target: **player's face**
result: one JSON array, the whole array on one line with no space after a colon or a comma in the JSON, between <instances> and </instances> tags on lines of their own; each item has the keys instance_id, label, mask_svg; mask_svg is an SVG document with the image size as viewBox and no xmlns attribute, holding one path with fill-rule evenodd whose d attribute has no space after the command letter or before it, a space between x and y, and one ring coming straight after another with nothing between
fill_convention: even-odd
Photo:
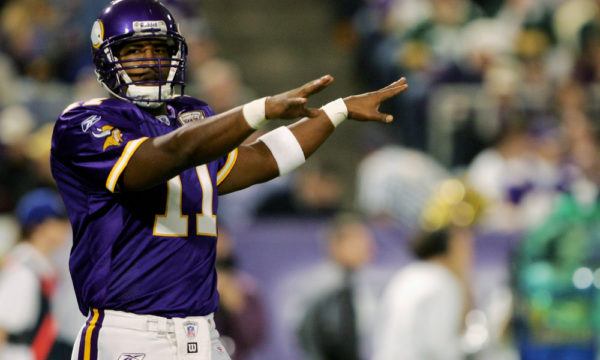
<instances>
[{"instance_id":1,"label":"player's face","mask_svg":"<svg viewBox=\"0 0 600 360\"><path fill-rule=\"evenodd\" d=\"M126 69L127 73L134 82L143 81L154 81L159 80L159 60L153 58L159 58L161 66L162 80L167 79L170 68L170 62L171 52L165 40L157 39L142 39L127 43L118 50L118 59L123 60L149 59L147 60L133 61L124 63L123 66L126 67L146 65L138 68L130 69Z\"/></svg>"},{"instance_id":2,"label":"player's face","mask_svg":"<svg viewBox=\"0 0 600 360\"><path fill-rule=\"evenodd\" d=\"M370 229L364 225L359 223L351 223L345 225L339 232L337 239L333 239L330 250L331 255L338 263L347 268L352 269L357 269L370 262L374 254L374 241Z\"/></svg>"},{"instance_id":3,"label":"player's face","mask_svg":"<svg viewBox=\"0 0 600 360\"><path fill-rule=\"evenodd\" d=\"M51 219L46 220L35 228L35 233L31 236L38 241L43 241L45 247L52 249L62 246L66 240L71 230L69 221L62 219Z\"/></svg>"}]
</instances>

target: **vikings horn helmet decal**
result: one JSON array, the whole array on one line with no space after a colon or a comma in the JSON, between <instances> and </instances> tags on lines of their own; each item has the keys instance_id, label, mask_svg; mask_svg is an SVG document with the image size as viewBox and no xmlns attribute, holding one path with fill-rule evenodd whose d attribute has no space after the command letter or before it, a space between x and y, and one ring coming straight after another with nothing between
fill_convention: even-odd
<instances>
[{"instance_id":1,"label":"vikings horn helmet decal","mask_svg":"<svg viewBox=\"0 0 600 360\"><path fill-rule=\"evenodd\" d=\"M115 96L132 102L140 106L155 108L174 96L174 87L179 87L181 95L184 90L184 77L187 48L185 40L180 34L177 24L169 11L157 0L118 0L112 2L104 8L92 26L91 39L93 59L98 80L107 90ZM118 48L127 42L144 38L165 39L169 48L169 57L163 58L145 58L130 60L119 60L117 52ZM155 80L133 81L124 70L133 68L158 68L159 79ZM164 79L162 71L165 67L169 68L168 76ZM145 62L140 65L139 61Z\"/></svg>"}]
</instances>

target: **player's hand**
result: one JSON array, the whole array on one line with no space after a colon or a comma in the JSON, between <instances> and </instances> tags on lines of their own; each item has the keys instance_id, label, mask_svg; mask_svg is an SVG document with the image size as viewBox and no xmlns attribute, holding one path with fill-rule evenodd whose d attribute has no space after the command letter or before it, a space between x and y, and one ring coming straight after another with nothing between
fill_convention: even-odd
<instances>
[{"instance_id":1,"label":"player's hand","mask_svg":"<svg viewBox=\"0 0 600 360\"><path fill-rule=\"evenodd\" d=\"M348 118L360 121L376 121L385 123L389 123L393 121L393 117L392 115L379 112L379 108L382 102L405 91L408 87L406 80L404 77L399 80L390 84L386 87L379 90L363 94L350 96L343 99L348 110Z\"/></svg>"},{"instance_id":2,"label":"player's hand","mask_svg":"<svg viewBox=\"0 0 600 360\"><path fill-rule=\"evenodd\" d=\"M305 107L308 97L319 92L328 86L334 81L332 75L326 75L318 79L309 82L302 86L292 90L276 95L267 98L265 105L265 114L267 119L292 119L300 117L315 117L321 112L317 109Z\"/></svg>"}]
</instances>

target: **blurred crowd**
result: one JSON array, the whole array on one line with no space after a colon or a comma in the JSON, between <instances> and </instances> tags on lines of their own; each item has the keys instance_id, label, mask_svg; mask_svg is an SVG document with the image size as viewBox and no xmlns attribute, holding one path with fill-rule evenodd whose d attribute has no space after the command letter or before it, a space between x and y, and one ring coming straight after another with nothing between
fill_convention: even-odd
<instances>
[{"instance_id":1,"label":"blurred crowd","mask_svg":"<svg viewBox=\"0 0 600 360\"><path fill-rule=\"evenodd\" d=\"M391 108L402 117L396 137L402 145L426 151L452 171L464 170L471 184L492 201L498 227L520 231L548 215L550 201L556 194L570 192L594 201L593 187L597 181L597 90L596 69L599 63L596 59L600 29L600 3L592 0L554 1L509 0L501 1L471 1L467 0L429 1L372 1L356 11L353 17L359 73L370 86L378 86L402 75L408 76L411 93L392 101Z\"/></svg>"},{"instance_id":2,"label":"blurred crowd","mask_svg":"<svg viewBox=\"0 0 600 360\"><path fill-rule=\"evenodd\" d=\"M453 302L437 304L427 296L455 298L453 309L445 311L451 335L437 333L436 344L452 341L446 353L422 339L423 346L432 348L432 359L478 358L487 359L595 359L600 330L600 155L600 101L600 0L331 0L331 41L354 55L357 80L366 90L381 87L405 75L411 89L382 107L397 119L390 127L376 127L353 135L362 156L351 181L337 164L316 157L292 174L222 198L219 215L231 233L239 235L254 224L285 218L308 224L328 222L327 240L320 257L325 263L292 280L294 292L307 295L290 303L289 328L297 338L293 345L311 359L368 359L373 342L365 336L379 326L376 359L388 359L393 348L382 341L402 337L408 345L409 324L368 321L389 314L417 314L411 306L428 303L430 315ZM75 0L0 0L0 259L20 258L19 241L35 205L24 215L18 215L17 206L31 190L55 188L49 169L50 137L54 120L68 104L80 100L106 96L93 75L88 36L91 22L106 2ZM234 60L224 59L196 0L164 0L179 20L190 49L186 91L208 102L218 113L255 98ZM233 249L235 242L223 236L218 265L223 311L218 315L230 350L237 348L236 360L248 359L268 341L269 315L257 280L241 270ZM468 266L488 234L509 235L513 241L503 268L508 278L495 284L505 295L494 304L502 309L486 313L477 301L477 282L469 275L473 268L457 268L456 261ZM361 275L368 264L377 264L375 232L391 227L398 230L398 241L409 244L402 266L392 272ZM63 255L50 257L64 284L57 289L68 297L67 246L58 247ZM73 304L71 299L56 313L70 323L80 324L65 307ZM403 292L420 290L394 310ZM65 329L65 340L78 330ZM341 189L355 183L350 195ZM57 217L57 211L45 211L44 216ZM485 340L477 329L486 325ZM243 323L256 324L251 329L238 325ZM406 281L410 278L422 279L417 284ZM322 325L324 315L334 316ZM337 216L349 210L355 215Z\"/></svg>"},{"instance_id":3,"label":"blurred crowd","mask_svg":"<svg viewBox=\"0 0 600 360\"><path fill-rule=\"evenodd\" d=\"M94 73L89 42L90 24L106 3L75 0L39 0L9 1L0 3L0 119L0 213L11 212L18 199L26 190L40 186L53 186L47 160L53 123L67 105L76 101L107 96L105 92L98 84ZM167 4L178 18L190 48L187 87L189 93L197 94L211 104L216 111L223 111L251 99L254 95L242 81L242 77L237 65L218 56L219 45L214 42L207 26L200 16L201 8L195 2L186 0L166 0Z\"/></svg>"}]
</instances>

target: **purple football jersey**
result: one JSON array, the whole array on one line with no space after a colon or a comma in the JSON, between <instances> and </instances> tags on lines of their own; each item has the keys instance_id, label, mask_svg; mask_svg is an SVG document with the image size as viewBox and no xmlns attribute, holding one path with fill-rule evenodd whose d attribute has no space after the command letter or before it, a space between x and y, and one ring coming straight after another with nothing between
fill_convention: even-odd
<instances>
[{"instance_id":1,"label":"purple football jersey","mask_svg":"<svg viewBox=\"0 0 600 360\"><path fill-rule=\"evenodd\" d=\"M118 181L129 160L139 145L149 138L166 134L189 122L213 115L213 111L203 102L186 96L174 98L167 103L168 115L155 117L129 102L118 99L97 99L72 105L58 118L53 132L51 155L52 172L69 214L74 238L70 259L70 270L80 309L86 315L90 308L112 309L141 314L152 314L169 317L206 315L216 310L218 302L216 287L215 257L217 198L217 185L223 181L235 163L237 149L222 158L184 171L166 183L142 192L119 191Z\"/></svg>"}]
</instances>

